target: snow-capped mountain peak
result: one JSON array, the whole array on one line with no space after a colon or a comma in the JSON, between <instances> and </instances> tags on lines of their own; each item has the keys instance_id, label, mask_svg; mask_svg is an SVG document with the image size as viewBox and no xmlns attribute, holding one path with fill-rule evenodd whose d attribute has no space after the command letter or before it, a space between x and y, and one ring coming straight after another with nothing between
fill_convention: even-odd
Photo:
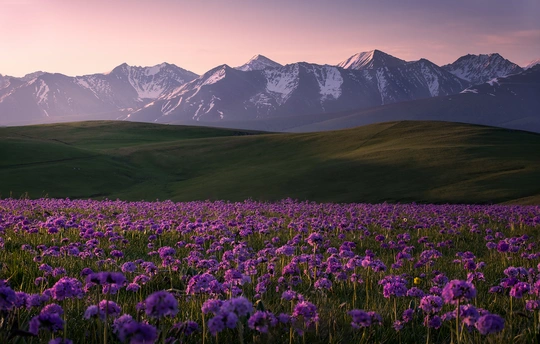
<instances>
[{"instance_id":1,"label":"snow-capped mountain peak","mask_svg":"<svg viewBox=\"0 0 540 344\"><path fill-rule=\"evenodd\" d=\"M379 50L373 50L371 51L358 53L343 61L336 66L343 68L348 69L362 70L367 69L375 69L385 67L393 67L405 64L405 61L392 56L383 52Z\"/></svg>"},{"instance_id":2,"label":"snow-capped mountain peak","mask_svg":"<svg viewBox=\"0 0 540 344\"><path fill-rule=\"evenodd\" d=\"M460 78L468 81L472 84L480 84L497 77L505 76L521 72L524 69L504 58L498 53L476 55L470 54L461 57L451 64L443 66L444 69Z\"/></svg>"},{"instance_id":3,"label":"snow-capped mountain peak","mask_svg":"<svg viewBox=\"0 0 540 344\"><path fill-rule=\"evenodd\" d=\"M252 57L248 62L241 66L234 68L242 71L265 70L266 69L283 67L282 65L262 55L259 54Z\"/></svg>"},{"instance_id":4,"label":"snow-capped mountain peak","mask_svg":"<svg viewBox=\"0 0 540 344\"><path fill-rule=\"evenodd\" d=\"M535 66L540 64L540 58L533 60L528 63L527 64L525 67L522 67L526 70L531 68Z\"/></svg>"},{"instance_id":5,"label":"snow-capped mountain peak","mask_svg":"<svg viewBox=\"0 0 540 344\"><path fill-rule=\"evenodd\" d=\"M156 99L162 95L173 90L178 87L196 78L196 74L185 70L173 64L163 63L150 67L130 66L125 62L114 69L109 75L122 80L127 80L132 87L134 88L138 95L139 99Z\"/></svg>"}]
</instances>

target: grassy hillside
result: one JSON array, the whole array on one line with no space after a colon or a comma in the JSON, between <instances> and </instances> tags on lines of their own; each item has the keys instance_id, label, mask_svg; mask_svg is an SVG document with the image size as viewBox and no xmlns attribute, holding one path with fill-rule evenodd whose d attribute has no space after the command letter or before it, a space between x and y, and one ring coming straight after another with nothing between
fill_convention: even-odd
<instances>
[{"instance_id":1,"label":"grassy hillside","mask_svg":"<svg viewBox=\"0 0 540 344\"><path fill-rule=\"evenodd\" d=\"M333 132L298 134L267 134L234 130L118 122L84 122L78 123L22 127L0 128L0 192L2 197L18 197L27 193L29 197L116 198L131 200L170 199L180 201L202 199L242 200L248 198L271 200L289 197L304 200L343 202L445 202L490 203L509 202L540 203L540 135L487 127L441 122L392 122Z\"/></svg>"}]
</instances>

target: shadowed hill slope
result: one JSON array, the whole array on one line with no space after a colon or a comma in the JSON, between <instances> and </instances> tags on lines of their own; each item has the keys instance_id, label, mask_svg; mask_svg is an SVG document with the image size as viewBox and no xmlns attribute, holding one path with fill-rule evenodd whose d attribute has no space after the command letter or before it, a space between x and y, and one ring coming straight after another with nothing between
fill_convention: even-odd
<instances>
[{"instance_id":1,"label":"shadowed hill slope","mask_svg":"<svg viewBox=\"0 0 540 344\"><path fill-rule=\"evenodd\" d=\"M289 197L305 200L340 202L377 202L494 203L503 202L540 203L540 135L496 128L443 122L412 122L405 121L377 124L340 131L298 134L274 134L220 129L119 122L88 122L22 127L0 128L0 192L2 197L26 195L35 198L46 195L50 197L99 198L138 200L172 199L178 201L213 199L240 200L248 198L271 200Z\"/></svg>"}]
</instances>

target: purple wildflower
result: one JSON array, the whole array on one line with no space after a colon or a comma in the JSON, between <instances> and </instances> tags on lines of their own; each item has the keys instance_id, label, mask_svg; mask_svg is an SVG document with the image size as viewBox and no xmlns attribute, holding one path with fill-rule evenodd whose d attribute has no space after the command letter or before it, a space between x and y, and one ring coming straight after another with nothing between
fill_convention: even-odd
<instances>
[{"instance_id":1,"label":"purple wildflower","mask_svg":"<svg viewBox=\"0 0 540 344\"><path fill-rule=\"evenodd\" d=\"M113 284L122 285L126 282L126 278L122 273L116 272L99 272L97 273L93 273L87 276L86 281L101 285L108 285Z\"/></svg>"},{"instance_id":2,"label":"purple wildflower","mask_svg":"<svg viewBox=\"0 0 540 344\"><path fill-rule=\"evenodd\" d=\"M224 312L229 313L233 312L239 317L247 316L253 312L253 306L251 302L244 297L239 297L231 299L224 302L220 308L220 312Z\"/></svg>"},{"instance_id":3,"label":"purple wildflower","mask_svg":"<svg viewBox=\"0 0 540 344\"><path fill-rule=\"evenodd\" d=\"M30 320L29 327L29 332L37 335L40 329L45 329L51 332L61 331L64 327L64 322L58 313L43 313L45 314L40 314L34 317Z\"/></svg>"},{"instance_id":4,"label":"purple wildflower","mask_svg":"<svg viewBox=\"0 0 540 344\"><path fill-rule=\"evenodd\" d=\"M126 286L126 290L128 291L135 292L139 291L140 287L140 285L136 283L130 283Z\"/></svg>"},{"instance_id":5,"label":"purple wildflower","mask_svg":"<svg viewBox=\"0 0 540 344\"><path fill-rule=\"evenodd\" d=\"M65 341L63 337L59 337L52 339L47 343L50 344L73 344L73 341L69 339L66 338Z\"/></svg>"},{"instance_id":6,"label":"purple wildflower","mask_svg":"<svg viewBox=\"0 0 540 344\"><path fill-rule=\"evenodd\" d=\"M145 303L145 311L148 316L156 318L160 318L164 316L170 316L174 317L178 312L178 302L174 296L170 293L166 291L159 291L155 292L146 298Z\"/></svg>"},{"instance_id":7,"label":"purple wildflower","mask_svg":"<svg viewBox=\"0 0 540 344\"><path fill-rule=\"evenodd\" d=\"M223 301L216 299L207 299L203 304L201 308L203 314L208 314L210 313L217 314L219 311L223 302Z\"/></svg>"},{"instance_id":8,"label":"purple wildflower","mask_svg":"<svg viewBox=\"0 0 540 344\"><path fill-rule=\"evenodd\" d=\"M314 287L317 289L323 290L324 289L328 290L332 288L332 283L329 279L325 278L320 278L314 283Z\"/></svg>"},{"instance_id":9,"label":"purple wildflower","mask_svg":"<svg viewBox=\"0 0 540 344\"><path fill-rule=\"evenodd\" d=\"M121 268L122 272L127 273L132 273L136 271L137 267L135 263L131 262L127 262L123 264L122 264Z\"/></svg>"},{"instance_id":10,"label":"purple wildflower","mask_svg":"<svg viewBox=\"0 0 540 344\"><path fill-rule=\"evenodd\" d=\"M304 301L297 303L291 316L296 319L302 318L305 325L308 326L313 323L318 323L319 319L316 306L308 301Z\"/></svg>"},{"instance_id":11,"label":"purple wildflower","mask_svg":"<svg viewBox=\"0 0 540 344\"><path fill-rule=\"evenodd\" d=\"M119 316L121 312L121 308L118 304L113 301L102 300L99 304L99 308L102 313L106 314L110 317L114 318Z\"/></svg>"},{"instance_id":12,"label":"purple wildflower","mask_svg":"<svg viewBox=\"0 0 540 344\"><path fill-rule=\"evenodd\" d=\"M433 295L430 295L423 297L420 302L420 306L419 306L424 312L425 313L430 314L439 312L442 308L443 304L443 300L441 297Z\"/></svg>"},{"instance_id":13,"label":"purple wildflower","mask_svg":"<svg viewBox=\"0 0 540 344\"><path fill-rule=\"evenodd\" d=\"M8 286L1 286L0 289L0 310L9 310L14 307L16 300L16 293Z\"/></svg>"},{"instance_id":14,"label":"purple wildflower","mask_svg":"<svg viewBox=\"0 0 540 344\"><path fill-rule=\"evenodd\" d=\"M267 333L269 328L269 327L273 327L277 325L277 320L273 313L266 311L256 311L248 320L248 326L253 329L261 333Z\"/></svg>"},{"instance_id":15,"label":"purple wildflower","mask_svg":"<svg viewBox=\"0 0 540 344\"><path fill-rule=\"evenodd\" d=\"M187 336L199 331L199 326L196 322L187 320L189 321L176 323L173 327L173 331L177 333L178 334L183 334Z\"/></svg>"},{"instance_id":16,"label":"purple wildflower","mask_svg":"<svg viewBox=\"0 0 540 344\"><path fill-rule=\"evenodd\" d=\"M395 281L393 282L389 282L384 284L383 287L383 295L385 298L389 298L393 295L397 297L401 297L406 295L407 293L407 288L405 284L399 281Z\"/></svg>"},{"instance_id":17,"label":"purple wildflower","mask_svg":"<svg viewBox=\"0 0 540 344\"><path fill-rule=\"evenodd\" d=\"M90 305L86 310L83 317L84 319L88 320L95 317L95 318L99 318L102 320L106 319L105 318L105 315L100 311L99 307L95 305Z\"/></svg>"},{"instance_id":18,"label":"purple wildflower","mask_svg":"<svg viewBox=\"0 0 540 344\"><path fill-rule=\"evenodd\" d=\"M482 335L486 335L492 333L496 333L502 331L504 327L505 322L503 318L498 315L494 314L487 314L480 317L476 322L475 326Z\"/></svg>"},{"instance_id":19,"label":"purple wildflower","mask_svg":"<svg viewBox=\"0 0 540 344\"><path fill-rule=\"evenodd\" d=\"M528 283L524 282L519 282L514 285L510 291L510 296L516 298L522 298L524 293L525 294L530 291L530 286Z\"/></svg>"},{"instance_id":20,"label":"purple wildflower","mask_svg":"<svg viewBox=\"0 0 540 344\"><path fill-rule=\"evenodd\" d=\"M162 260L166 260L168 258L172 256L176 253L176 250L174 248L167 246L165 246L158 249L158 251L159 255Z\"/></svg>"},{"instance_id":21,"label":"purple wildflower","mask_svg":"<svg viewBox=\"0 0 540 344\"><path fill-rule=\"evenodd\" d=\"M78 280L74 278L64 277L57 281L52 288L52 295L53 299L58 300L62 300L72 298L81 298L83 294L82 283Z\"/></svg>"},{"instance_id":22,"label":"purple wildflower","mask_svg":"<svg viewBox=\"0 0 540 344\"><path fill-rule=\"evenodd\" d=\"M324 238L318 233L314 232L309 235L306 241L307 241L310 246L316 247L322 244Z\"/></svg>"},{"instance_id":23,"label":"purple wildflower","mask_svg":"<svg viewBox=\"0 0 540 344\"><path fill-rule=\"evenodd\" d=\"M45 306L44 306L40 312L40 314L50 314L54 313L60 315L61 315L65 312L64 311L61 306L53 303Z\"/></svg>"},{"instance_id":24,"label":"purple wildflower","mask_svg":"<svg viewBox=\"0 0 540 344\"><path fill-rule=\"evenodd\" d=\"M451 280L443 289L441 295L445 302L445 303L456 304L460 302L464 302L473 299L476 295L476 289L473 284L466 281L458 280Z\"/></svg>"},{"instance_id":25,"label":"purple wildflower","mask_svg":"<svg viewBox=\"0 0 540 344\"><path fill-rule=\"evenodd\" d=\"M367 327L371 326L372 321L371 317L368 313L363 310L354 309L354 310L349 311L348 314L351 315L352 319L351 326L355 329L359 329L362 327Z\"/></svg>"},{"instance_id":26,"label":"purple wildflower","mask_svg":"<svg viewBox=\"0 0 540 344\"><path fill-rule=\"evenodd\" d=\"M431 328L439 329L442 325L442 320L440 316L431 314L428 314L424 319L424 325Z\"/></svg>"},{"instance_id":27,"label":"purple wildflower","mask_svg":"<svg viewBox=\"0 0 540 344\"><path fill-rule=\"evenodd\" d=\"M540 309L540 301L538 300L528 300L526 303L526 309L529 311L535 311L539 309Z\"/></svg>"}]
</instances>

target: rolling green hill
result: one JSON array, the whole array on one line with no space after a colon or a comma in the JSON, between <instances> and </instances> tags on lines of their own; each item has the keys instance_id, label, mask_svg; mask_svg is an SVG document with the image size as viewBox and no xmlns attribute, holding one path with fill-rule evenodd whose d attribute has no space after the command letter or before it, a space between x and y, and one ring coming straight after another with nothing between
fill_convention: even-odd
<instances>
[{"instance_id":1,"label":"rolling green hill","mask_svg":"<svg viewBox=\"0 0 540 344\"><path fill-rule=\"evenodd\" d=\"M299 134L273 134L233 130L134 123L98 121L49 125L0 128L0 197L56 197L140 200L171 199L177 201L213 199L242 200L247 198L273 200L289 197L304 200L342 202L373 202L498 203L503 202L540 203L540 135L496 128L443 122L390 122L340 131Z\"/></svg>"}]
</instances>

